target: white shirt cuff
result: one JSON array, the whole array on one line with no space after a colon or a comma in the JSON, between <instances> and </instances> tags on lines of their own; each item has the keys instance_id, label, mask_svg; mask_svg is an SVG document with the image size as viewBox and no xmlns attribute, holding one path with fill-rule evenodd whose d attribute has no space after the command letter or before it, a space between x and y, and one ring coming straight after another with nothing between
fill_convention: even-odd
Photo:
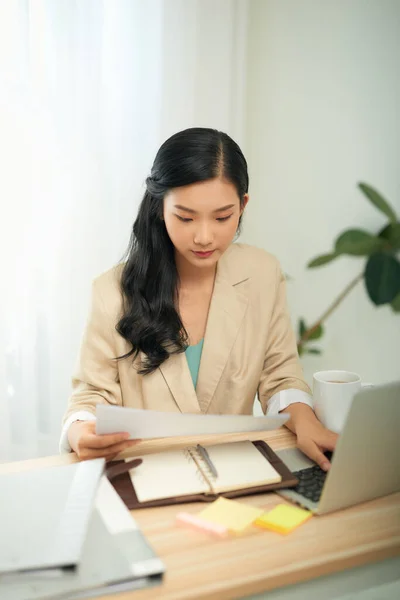
<instances>
[{"instance_id":1,"label":"white shirt cuff","mask_svg":"<svg viewBox=\"0 0 400 600\"><path fill-rule=\"evenodd\" d=\"M313 401L311 395L302 390L296 389L287 389L275 393L269 400L266 413L269 416L274 416L292 404L297 403L304 403L314 410Z\"/></svg>"},{"instance_id":2,"label":"white shirt cuff","mask_svg":"<svg viewBox=\"0 0 400 600\"><path fill-rule=\"evenodd\" d=\"M97 420L94 414L88 411L77 411L69 416L64 425L61 434L59 444L59 453L67 453L72 451L68 439L68 429L72 423L78 420L86 421L93 420Z\"/></svg>"}]
</instances>

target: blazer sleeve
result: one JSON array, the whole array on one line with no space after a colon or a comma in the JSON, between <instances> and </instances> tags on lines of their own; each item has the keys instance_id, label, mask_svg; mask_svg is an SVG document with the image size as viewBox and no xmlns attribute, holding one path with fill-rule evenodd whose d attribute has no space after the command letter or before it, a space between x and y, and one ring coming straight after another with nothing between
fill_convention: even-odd
<instances>
[{"instance_id":1,"label":"blazer sleeve","mask_svg":"<svg viewBox=\"0 0 400 600\"><path fill-rule=\"evenodd\" d=\"M264 413L266 412L269 400L273 395L282 390L297 389L311 394L310 388L305 381L299 359L296 340L289 315L286 298L286 281L277 262L276 279L276 293L270 323L263 367L258 388L258 397Z\"/></svg>"},{"instance_id":2,"label":"blazer sleeve","mask_svg":"<svg viewBox=\"0 0 400 600\"><path fill-rule=\"evenodd\" d=\"M69 399L67 410L63 419L63 423L76 411L87 411L94 414L97 404L103 404L122 405L121 389L118 376L118 365L115 339L116 333L113 318L106 310L96 279L92 286L91 304L89 314L80 349L77 366L72 378L72 394Z\"/></svg>"}]
</instances>

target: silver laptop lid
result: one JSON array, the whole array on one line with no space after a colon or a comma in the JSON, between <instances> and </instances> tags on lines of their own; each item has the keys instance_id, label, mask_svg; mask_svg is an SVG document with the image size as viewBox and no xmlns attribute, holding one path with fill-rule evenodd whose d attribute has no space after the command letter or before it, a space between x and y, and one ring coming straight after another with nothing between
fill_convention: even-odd
<instances>
[{"instance_id":1,"label":"silver laptop lid","mask_svg":"<svg viewBox=\"0 0 400 600\"><path fill-rule=\"evenodd\" d=\"M319 514L326 513L392 493L400 491L400 381L363 390L355 396L342 433L337 444L331 469L327 477L317 511Z\"/></svg>"},{"instance_id":2,"label":"silver laptop lid","mask_svg":"<svg viewBox=\"0 0 400 600\"><path fill-rule=\"evenodd\" d=\"M24 571L42 571L50 569L59 570L60 576L64 567L76 567L80 559L96 493L105 464L105 459L95 459L89 461L43 468L27 471L0 474L0 574Z\"/></svg>"}]
</instances>

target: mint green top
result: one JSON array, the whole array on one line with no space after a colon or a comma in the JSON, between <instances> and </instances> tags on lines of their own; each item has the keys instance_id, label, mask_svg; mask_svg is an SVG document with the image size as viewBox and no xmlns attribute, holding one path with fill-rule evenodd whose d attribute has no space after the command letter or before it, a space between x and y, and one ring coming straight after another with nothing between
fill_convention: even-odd
<instances>
[{"instance_id":1,"label":"mint green top","mask_svg":"<svg viewBox=\"0 0 400 600\"><path fill-rule=\"evenodd\" d=\"M185 352L190 372L192 377L194 388L196 388L201 356L203 347L204 339L202 339L199 343L193 346L188 347Z\"/></svg>"}]
</instances>

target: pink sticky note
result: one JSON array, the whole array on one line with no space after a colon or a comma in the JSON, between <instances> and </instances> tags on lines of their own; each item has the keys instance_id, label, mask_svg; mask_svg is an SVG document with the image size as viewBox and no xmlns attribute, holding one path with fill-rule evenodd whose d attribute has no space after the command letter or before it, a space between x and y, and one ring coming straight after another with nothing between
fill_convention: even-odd
<instances>
[{"instance_id":1,"label":"pink sticky note","mask_svg":"<svg viewBox=\"0 0 400 600\"><path fill-rule=\"evenodd\" d=\"M189 514L191 513L182 512L177 514L176 518L178 522L193 527L193 528L200 529L218 537L227 537L229 533L228 529L221 525L203 520L195 515Z\"/></svg>"}]
</instances>

